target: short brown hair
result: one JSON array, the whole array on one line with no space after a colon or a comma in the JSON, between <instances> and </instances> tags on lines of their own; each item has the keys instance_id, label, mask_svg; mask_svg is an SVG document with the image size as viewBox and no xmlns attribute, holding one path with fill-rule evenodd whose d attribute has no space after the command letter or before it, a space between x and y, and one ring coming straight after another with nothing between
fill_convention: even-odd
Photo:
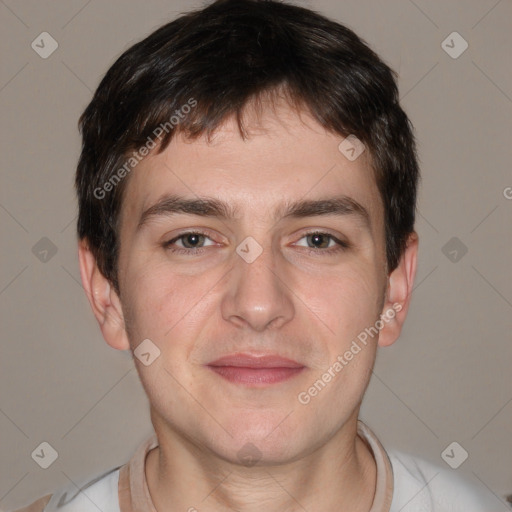
<instances>
[{"instance_id":1,"label":"short brown hair","mask_svg":"<svg viewBox=\"0 0 512 512\"><path fill-rule=\"evenodd\" d=\"M236 115L241 136L246 137L241 113L250 102L267 101L279 94L285 95L291 106L308 110L319 123L331 132L344 136L355 135L368 149L385 212L386 251L388 271L395 269L406 246L408 236L414 229L417 184L419 176L414 137L409 119L399 104L395 74L352 30L309 9L273 0L218 0L203 9L187 13L160 28L122 54L107 72L79 121L83 142L75 180L79 206L77 228L79 239L86 239L101 271L119 293L117 259L119 248L118 219L128 170L126 163L136 150L149 143L159 127L168 126L159 139L159 152L164 150L176 133L183 132L193 139L205 133L209 136L230 116ZM179 115L185 105L195 105L183 116Z\"/></svg>"}]
</instances>

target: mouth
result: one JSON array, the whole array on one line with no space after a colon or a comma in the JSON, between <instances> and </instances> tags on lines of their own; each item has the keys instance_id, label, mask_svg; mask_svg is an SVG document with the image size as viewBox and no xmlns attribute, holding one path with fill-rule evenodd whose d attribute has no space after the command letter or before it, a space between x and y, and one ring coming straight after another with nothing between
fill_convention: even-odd
<instances>
[{"instance_id":1,"label":"mouth","mask_svg":"<svg viewBox=\"0 0 512 512\"><path fill-rule=\"evenodd\" d=\"M233 383L254 387L257 387L280 383L297 375L305 369L305 366L293 360L276 355L255 355L243 353L238 353L226 356L207 364L207 367L221 377Z\"/></svg>"}]
</instances>

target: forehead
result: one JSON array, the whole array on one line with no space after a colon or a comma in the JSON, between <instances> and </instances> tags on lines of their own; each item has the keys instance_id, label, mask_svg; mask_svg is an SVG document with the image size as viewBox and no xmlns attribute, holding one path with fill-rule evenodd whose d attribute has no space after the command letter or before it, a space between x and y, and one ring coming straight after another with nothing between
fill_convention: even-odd
<instances>
[{"instance_id":1,"label":"forehead","mask_svg":"<svg viewBox=\"0 0 512 512\"><path fill-rule=\"evenodd\" d=\"M356 160L351 161L338 148L344 137L327 131L305 112L298 114L289 107L281 106L274 110L269 109L259 116L246 117L244 121L249 136L245 139L241 137L235 117L227 119L214 133L210 140L204 135L192 140L178 133L162 153L150 155L137 165L129 178L124 195L122 214L122 225L136 223L146 209L157 202L162 196L171 194L189 198L214 197L231 205L240 216L251 215L275 217L275 213L286 202L307 199L313 200L338 195L350 197L364 205L373 218L382 217L382 207L368 153L364 151Z\"/></svg>"}]
</instances>

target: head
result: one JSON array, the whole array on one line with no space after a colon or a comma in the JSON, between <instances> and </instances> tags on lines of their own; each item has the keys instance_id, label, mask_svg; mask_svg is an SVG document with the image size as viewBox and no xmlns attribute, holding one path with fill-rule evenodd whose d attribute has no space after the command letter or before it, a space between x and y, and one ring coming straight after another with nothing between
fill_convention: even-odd
<instances>
[{"instance_id":1,"label":"head","mask_svg":"<svg viewBox=\"0 0 512 512\"><path fill-rule=\"evenodd\" d=\"M269 462L297 457L321 445L357 414L374 363L377 346L389 345L398 338L408 307L416 266L417 238L414 229L418 168L411 124L399 104L394 72L353 31L312 11L274 1L220 0L201 10L181 16L127 50L107 72L80 120L83 143L76 178L79 206L78 230L81 273L86 291L107 343L118 349L135 349L146 339L157 357L147 366L134 359L151 404L154 428L168 429L230 460L247 440L254 442ZM294 378L264 388L230 384L206 366L214 359L235 352L276 353L299 362L305 368ZM293 407L294 413L286 422L281 420Z\"/></svg>"}]
</instances>

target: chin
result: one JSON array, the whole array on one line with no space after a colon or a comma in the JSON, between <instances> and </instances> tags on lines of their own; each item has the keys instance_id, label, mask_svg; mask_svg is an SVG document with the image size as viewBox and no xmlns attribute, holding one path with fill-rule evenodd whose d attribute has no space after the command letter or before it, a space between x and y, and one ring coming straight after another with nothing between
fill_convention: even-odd
<instances>
[{"instance_id":1,"label":"chin","mask_svg":"<svg viewBox=\"0 0 512 512\"><path fill-rule=\"evenodd\" d=\"M289 419L283 420L286 415L282 413L269 416L267 411L264 418L256 414L252 415L248 414L243 417L239 417L228 425L226 429L231 435L231 437L223 431L223 435L211 440L214 444L210 447L223 459L232 463L249 467L262 464L275 465L286 463L298 458L301 450L297 445L298 441L297 433L300 426L289 424L285 430L282 425Z\"/></svg>"}]
</instances>

